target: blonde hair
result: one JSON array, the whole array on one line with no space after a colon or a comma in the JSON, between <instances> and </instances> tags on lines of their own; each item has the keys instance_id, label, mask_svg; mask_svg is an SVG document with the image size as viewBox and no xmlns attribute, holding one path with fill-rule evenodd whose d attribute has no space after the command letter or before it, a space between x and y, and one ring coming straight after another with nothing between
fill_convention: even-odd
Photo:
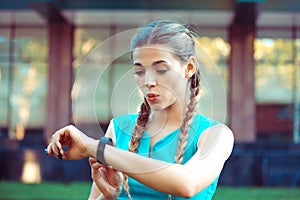
<instances>
[{"instance_id":1,"label":"blonde hair","mask_svg":"<svg viewBox=\"0 0 300 200\"><path fill-rule=\"evenodd\" d=\"M185 62L192 56L195 54L195 43L193 38L192 33L188 28L181 24L175 21L165 20L161 20L159 21L155 21L140 29L131 42L131 51L138 47L149 44L165 44L172 49L175 56L177 56L180 61ZM189 101L183 122L180 128L180 132L177 149L175 155L175 160L178 164L182 163L185 150L187 144L187 140L191 122L197 111L200 79L200 74L197 69L195 73L189 80L190 92L190 96ZM136 122L131 139L128 144L130 152L137 152L140 143L140 139L143 135L151 110L149 105L145 98L143 103ZM124 174L124 188L129 198L129 199L133 199L130 194L128 180L128 176Z\"/></svg>"}]
</instances>

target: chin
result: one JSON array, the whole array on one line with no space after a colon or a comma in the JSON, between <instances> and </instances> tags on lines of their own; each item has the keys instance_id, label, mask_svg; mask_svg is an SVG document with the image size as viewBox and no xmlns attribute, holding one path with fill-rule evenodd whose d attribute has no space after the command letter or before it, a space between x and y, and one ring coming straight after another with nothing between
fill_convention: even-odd
<instances>
[{"instance_id":1,"label":"chin","mask_svg":"<svg viewBox=\"0 0 300 200\"><path fill-rule=\"evenodd\" d=\"M149 103L149 104L151 108L151 110L156 111L161 111L165 109L165 107L160 104L154 103Z\"/></svg>"},{"instance_id":2,"label":"chin","mask_svg":"<svg viewBox=\"0 0 300 200\"><path fill-rule=\"evenodd\" d=\"M155 111L161 111L165 110L173 105L174 104L166 104L156 103L152 103L150 102L149 104L152 110Z\"/></svg>"}]
</instances>

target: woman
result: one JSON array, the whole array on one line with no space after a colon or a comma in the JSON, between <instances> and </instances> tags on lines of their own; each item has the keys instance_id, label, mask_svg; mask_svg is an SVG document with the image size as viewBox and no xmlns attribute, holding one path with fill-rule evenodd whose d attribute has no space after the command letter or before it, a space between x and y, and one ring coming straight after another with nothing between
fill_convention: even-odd
<instances>
[{"instance_id":1,"label":"woman","mask_svg":"<svg viewBox=\"0 0 300 200\"><path fill-rule=\"evenodd\" d=\"M69 126L57 131L52 137L52 141L47 148L48 154L63 159L69 160L90 157L89 161L91 166L93 183L89 199L181 199L185 198L198 199L211 199L215 191L220 173L233 148L233 134L229 128L216 121L197 113L200 76L195 57L195 44L192 33L184 26L174 21L163 20L154 22L141 29L132 40L131 45L134 74L135 80L145 97L138 114L130 114L112 119L104 138L97 140L90 138L73 126ZM67 151L62 150L62 146L68 146Z\"/></svg>"}]
</instances>

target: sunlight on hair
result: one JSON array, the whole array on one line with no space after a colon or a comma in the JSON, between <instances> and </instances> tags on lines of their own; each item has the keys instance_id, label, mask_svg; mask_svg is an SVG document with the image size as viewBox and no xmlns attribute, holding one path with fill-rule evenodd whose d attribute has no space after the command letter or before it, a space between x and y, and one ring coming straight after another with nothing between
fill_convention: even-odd
<instances>
[{"instance_id":1,"label":"sunlight on hair","mask_svg":"<svg viewBox=\"0 0 300 200\"><path fill-rule=\"evenodd\" d=\"M22 174L21 181L25 183L40 183L41 181L41 175L40 166L37 160L35 152L32 150L27 150L24 150L24 164Z\"/></svg>"}]
</instances>

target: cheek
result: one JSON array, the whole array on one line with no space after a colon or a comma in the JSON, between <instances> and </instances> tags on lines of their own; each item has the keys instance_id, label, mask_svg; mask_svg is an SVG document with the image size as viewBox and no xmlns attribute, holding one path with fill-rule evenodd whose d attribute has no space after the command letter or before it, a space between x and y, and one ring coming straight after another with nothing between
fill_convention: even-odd
<instances>
[{"instance_id":1,"label":"cheek","mask_svg":"<svg viewBox=\"0 0 300 200\"><path fill-rule=\"evenodd\" d=\"M161 83L161 84L165 90L167 90L175 96L176 96L180 95L185 94L186 86L187 82L185 78L184 78L178 74L175 74L164 80L164 83Z\"/></svg>"},{"instance_id":2,"label":"cheek","mask_svg":"<svg viewBox=\"0 0 300 200\"><path fill-rule=\"evenodd\" d=\"M146 87L144 85L144 78L142 77L135 77L135 80L136 84L141 92L145 95L147 91L146 92Z\"/></svg>"},{"instance_id":3,"label":"cheek","mask_svg":"<svg viewBox=\"0 0 300 200\"><path fill-rule=\"evenodd\" d=\"M186 90L187 83L185 79L181 79L181 80L174 83L174 93L179 96L184 95Z\"/></svg>"},{"instance_id":4,"label":"cheek","mask_svg":"<svg viewBox=\"0 0 300 200\"><path fill-rule=\"evenodd\" d=\"M140 87L144 84L144 79L142 77L136 76L135 75L135 80L136 84Z\"/></svg>"}]
</instances>

